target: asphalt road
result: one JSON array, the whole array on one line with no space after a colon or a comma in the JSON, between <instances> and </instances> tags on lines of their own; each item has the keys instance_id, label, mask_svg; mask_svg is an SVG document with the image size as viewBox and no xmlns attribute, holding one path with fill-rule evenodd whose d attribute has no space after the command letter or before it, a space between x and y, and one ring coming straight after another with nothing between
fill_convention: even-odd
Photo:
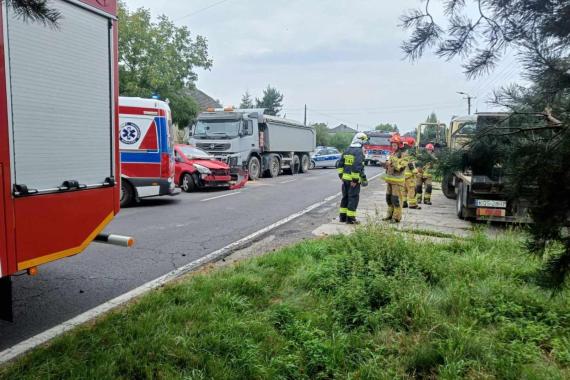
<instances>
[{"instance_id":1,"label":"asphalt road","mask_svg":"<svg viewBox=\"0 0 570 380\"><path fill-rule=\"evenodd\" d=\"M37 277L22 276L14 278L15 323L0 322L0 351L61 323L103 303L242 238L340 191L340 185L335 169L316 169L306 174L265 179L248 183L244 189L233 191L211 191L145 200L135 207L124 209L107 228L107 232L135 236L136 247L128 249L93 243L83 254L39 267ZM368 168L367 174L369 178L381 171L377 168ZM290 224L301 223L293 220Z\"/></svg>"}]
</instances>

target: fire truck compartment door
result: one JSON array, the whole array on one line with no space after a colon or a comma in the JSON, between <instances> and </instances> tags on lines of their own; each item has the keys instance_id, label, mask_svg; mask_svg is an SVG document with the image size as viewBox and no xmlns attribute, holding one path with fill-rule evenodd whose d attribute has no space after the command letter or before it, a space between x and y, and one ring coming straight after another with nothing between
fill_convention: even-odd
<instances>
[{"instance_id":1,"label":"fire truck compartment door","mask_svg":"<svg viewBox=\"0 0 570 380\"><path fill-rule=\"evenodd\" d=\"M11 107L10 122L12 164L11 171L13 184L25 185L30 189L45 191L57 189L65 180L75 180L87 186L103 185L106 178L113 176L113 125L112 48L112 31L109 19L86 8L63 0L49 1L49 6L58 10L62 14L57 27L46 26L39 22L24 21L14 15L14 10L6 5L5 28L5 43L9 67L7 71L8 93Z\"/></svg>"}]
</instances>

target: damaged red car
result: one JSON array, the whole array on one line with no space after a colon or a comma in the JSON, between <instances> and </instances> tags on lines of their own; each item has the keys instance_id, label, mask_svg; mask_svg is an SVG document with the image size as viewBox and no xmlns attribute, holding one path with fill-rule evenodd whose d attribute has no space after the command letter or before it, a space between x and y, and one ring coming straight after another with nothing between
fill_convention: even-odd
<instances>
[{"instance_id":1,"label":"damaged red car","mask_svg":"<svg viewBox=\"0 0 570 380\"><path fill-rule=\"evenodd\" d=\"M208 188L228 188L232 187L233 183L229 165L216 159L205 151L190 145L177 144L174 148L175 160L175 180L177 185L186 192L191 192L199 189Z\"/></svg>"}]
</instances>

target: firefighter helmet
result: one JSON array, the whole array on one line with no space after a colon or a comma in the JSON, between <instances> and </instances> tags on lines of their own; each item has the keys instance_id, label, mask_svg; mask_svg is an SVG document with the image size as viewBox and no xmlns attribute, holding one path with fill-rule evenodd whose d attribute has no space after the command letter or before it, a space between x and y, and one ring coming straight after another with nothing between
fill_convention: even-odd
<instances>
[{"instance_id":1,"label":"firefighter helmet","mask_svg":"<svg viewBox=\"0 0 570 380\"><path fill-rule=\"evenodd\" d=\"M426 150L430 152L433 152L434 150L435 149L433 144L430 143L426 145Z\"/></svg>"},{"instance_id":2,"label":"firefighter helmet","mask_svg":"<svg viewBox=\"0 0 570 380\"><path fill-rule=\"evenodd\" d=\"M395 143L400 144L402 143L402 140L399 134L393 134L390 140L391 143Z\"/></svg>"},{"instance_id":3,"label":"firefighter helmet","mask_svg":"<svg viewBox=\"0 0 570 380\"><path fill-rule=\"evenodd\" d=\"M368 137L365 133L361 132L359 132L353 137L352 144L358 144L363 145L367 140L368 142Z\"/></svg>"},{"instance_id":4,"label":"firefighter helmet","mask_svg":"<svg viewBox=\"0 0 570 380\"><path fill-rule=\"evenodd\" d=\"M403 143L401 138L399 134L393 134L390 140L391 145L392 144L397 144L399 149L403 147Z\"/></svg>"}]
</instances>

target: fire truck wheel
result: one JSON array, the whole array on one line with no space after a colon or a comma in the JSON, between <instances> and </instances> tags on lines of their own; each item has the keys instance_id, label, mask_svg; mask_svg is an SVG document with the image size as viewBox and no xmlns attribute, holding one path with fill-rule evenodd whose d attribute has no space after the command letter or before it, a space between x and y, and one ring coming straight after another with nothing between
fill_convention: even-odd
<instances>
[{"instance_id":1,"label":"fire truck wheel","mask_svg":"<svg viewBox=\"0 0 570 380\"><path fill-rule=\"evenodd\" d=\"M194 191L196 187L196 184L192 175L188 173L187 173L183 175L181 182L181 186L182 190L189 193L190 192Z\"/></svg>"},{"instance_id":2,"label":"fire truck wheel","mask_svg":"<svg viewBox=\"0 0 570 380\"><path fill-rule=\"evenodd\" d=\"M300 160L300 172L303 173L307 173L310 167L310 159L308 155L306 154L302 154Z\"/></svg>"},{"instance_id":3,"label":"fire truck wheel","mask_svg":"<svg viewBox=\"0 0 570 380\"><path fill-rule=\"evenodd\" d=\"M258 179L260 176L260 163L258 158L254 156L252 156L249 160L248 165L249 178L253 181Z\"/></svg>"},{"instance_id":4,"label":"fire truck wheel","mask_svg":"<svg viewBox=\"0 0 570 380\"><path fill-rule=\"evenodd\" d=\"M124 180L121 180L120 206L125 207L129 205L133 202L135 196L133 187L130 183Z\"/></svg>"}]
</instances>

